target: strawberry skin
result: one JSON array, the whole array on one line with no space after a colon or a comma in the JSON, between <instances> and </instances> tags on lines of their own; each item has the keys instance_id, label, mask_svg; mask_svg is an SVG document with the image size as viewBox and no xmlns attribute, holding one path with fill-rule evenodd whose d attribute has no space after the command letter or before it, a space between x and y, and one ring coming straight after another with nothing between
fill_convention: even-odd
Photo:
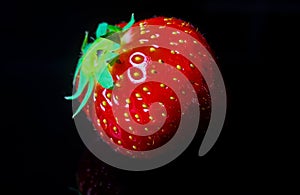
<instances>
[{"instance_id":1,"label":"strawberry skin","mask_svg":"<svg viewBox=\"0 0 300 195\"><path fill-rule=\"evenodd\" d=\"M122 94L115 96L113 90L104 88L98 83L95 88L93 100L87 113L90 117L96 129L104 140L115 148L121 147L128 150L141 151L152 150L161 146L168 142L174 135L180 123L181 114L188 110L191 100L187 92L191 89L186 88L185 81L176 79L169 70L166 74L177 83L178 89L182 94L176 94L173 89L163 83L157 82L146 82L141 84L134 88L130 96ZM129 82L127 70L133 67L129 60L131 59L137 63L141 61L147 61L148 65L147 76L155 75L155 66L151 67L151 61L168 64L179 71L185 76L192 85L197 94L202 117L209 118L210 112L210 97L207 86L199 70L185 57L180 54L174 54L169 49L158 47L155 48L141 45L141 47L134 48L121 54L118 59L110 68L110 72L113 78L115 84L114 89L125 87L121 84L123 78ZM140 26L142 31L145 26L150 25L167 26L184 32L190 35L199 41L208 51L212 51L204 38L192 25L187 22L180 19L161 17L156 17L136 22L133 27ZM118 113L114 113L111 106L113 101L118 101L124 103L118 109ZM138 80L142 74L138 69L135 71L131 71L131 76ZM150 105L155 102L160 102L156 109L150 115L149 110ZM133 123L143 124L148 126L141 128L134 128ZM184 96L184 101L179 103L178 95ZM162 123L160 129L156 129L158 123ZM138 41L138 39L134 39L133 41ZM170 36L172 41L172 33ZM182 111L180 104L182 104ZM121 123L127 125L120 125ZM145 133L148 135L141 135Z\"/></svg>"}]
</instances>

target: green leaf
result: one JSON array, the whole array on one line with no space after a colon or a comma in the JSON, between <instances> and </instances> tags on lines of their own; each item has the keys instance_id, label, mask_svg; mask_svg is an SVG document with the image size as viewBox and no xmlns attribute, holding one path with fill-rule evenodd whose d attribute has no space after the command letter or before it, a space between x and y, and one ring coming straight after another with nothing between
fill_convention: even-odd
<instances>
[{"instance_id":1,"label":"green leaf","mask_svg":"<svg viewBox=\"0 0 300 195\"><path fill-rule=\"evenodd\" d=\"M122 30L123 32L127 30L133 25L135 21L134 16L134 14L132 13L130 21L124 26Z\"/></svg>"},{"instance_id":2,"label":"green leaf","mask_svg":"<svg viewBox=\"0 0 300 195\"><path fill-rule=\"evenodd\" d=\"M102 87L103 87L107 89L111 88L113 85L113 79L107 67L105 67L100 75L98 79L98 81Z\"/></svg>"},{"instance_id":3,"label":"green leaf","mask_svg":"<svg viewBox=\"0 0 300 195\"><path fill-rule=\"evenodd\" d=\"M78 61L78 63L76 67L73 79L73 85L75 85L77 76L78 75L80 70L82 66L82 64L83 58L81 57Z\"/></svg>"},{"instance_id":4,"label":"green leaf","mask_svg":"<svg viewBox=\"0 0 300 195\"><path fill-rule=\"evenodd\" d=\"M88 32L85 32L85 36L81 47L81 51L84 52L86 47L88 43L87 44L88 38Z\"/></svg>"},{"instance_id":5,"label":"green leaf","mask_svg":"<svg viewBox=\"0 0 300 195\"><path fill-rule=\"evenodd\" d=\"M88 101L93 91L95 83L94 85L94 81L93 78L89 78L91 79L88 82L88 88L86 93L82 101L74 114L73 114L72 118L73 118L81 111Z\"/></svg>"},{"instance_id":6,"label":"green leaf","mask_svg":"<svg viewBox=\"0 0 300 195\"><path fill-rule=\"evenodd\" d=\"M77 98L81 95L85 88L88 82L88 80L86 76L85 76L81 71L80 76L78 87L76 92L71 96L68 96L64 98L68 100L73 100Z\"/></svg>"},{"instance_id":7,"label":"green leaf","mask_svg":"<svg viewBox=\"0 0 300 195\"><path fill-rule=\"evenodd\" d=\"M116 33L114 32L120 32L122 29L120 27L112 25L108 25L108 27L107 27L109 31L110 32Z\"/></svg>"},{"instance_id":8,"label":"green leaf","mask_svg":"<svg viewBox=\"0 0 300 195\"><path fill-rule=\"evenodd\" d=\"M104 22L99 24L97 29L96 32L96 38L98 38L106 34L107 32L107 30L108 24Z\"/></svg>"},{"instance_id":9,"label":"green leaf","mask_svg":"<svg viewBox=\"0 0 300 195\"><path fill-rule=\"evenodd\" d=\"M109 52L105 55L105 59L107 63L108 62L115 58L119 56L117 53Z\"/></svg>"},{"instance_id":10,"label":"green leaf","mask_svg":"<svg viewBox=\"0 0 300 195\"><path fill-rule=\"evenodd\" d=\"M83 49L83 54L87 53L88 49L91 47L92 43L88 43Z\"/></svg>"}]
</instances>

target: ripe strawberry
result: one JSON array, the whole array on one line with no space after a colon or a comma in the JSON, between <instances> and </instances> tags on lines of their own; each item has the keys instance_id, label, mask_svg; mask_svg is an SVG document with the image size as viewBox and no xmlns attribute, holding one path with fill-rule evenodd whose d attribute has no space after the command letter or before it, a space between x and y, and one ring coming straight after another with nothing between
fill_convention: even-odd
<instances>
[{"instance_id":1,"label":"ripe strawberry","mask_svg":"<svg viewBox=\"0 0 300 195\"><path fill-rule=\"evenodd\" d=\"M92 122L95 128L100 134L104 140L116 147L121 147L129 150L142 151L152 150L161 146L168 142L174 135L180 123L180 118L189 108L192 99L188 92L192 90L186 84L187 82L191 83L197 95L201 112L201 118L209 118L210 112L210 97L208 87L200 72L187 57L171 49L164 47L160 47L160 41L156 42L151 46L144 46L143 41L147 35L150 41L159 40L158 37L166 36L171 46L179 44L193 55L194 49L192 44L178 38L178 33L183 32L193 37L211 53L211 49L202 35L192 25L185 21L176 18L154 17L129 24L124 23L114 26L108 26L106 33L100 33L102 37L106 37L125 28L128 32L121 34L120 41L121 48L126 48L127 44L139 43L139 47L130 48L129 50L124 49L117 57L109 58L109 62L108 69L109 75L102 76L95 85L91 84L86 90L86 84L77 83L79 91L88 94L93 94L93 98L87 99L86 96L79 96L79 100L86 105L84 108L85 112ZM159 26L159 31L152 35L150 25ZM156 81L164 77L168 82L174 82L172 87L165 83ZM166 35L165 27L169 27L175 30L171 33ZM155 62L162 64L166 64L170 67L161 71L163 69ZM118 104L117 112L112 110L112 104ZM111 78L113 85L106 85L103 80L109 81ZM160 102L154 106L150 114L149 109L154 102ZM84 74L76 75L79 80L83 77L85 78ZM139 28L138 34L129 30ZM182 79L178 74L183 76L187 79ZM136 82L148 79L146 82ZM84 41L84 46L89 49ZM145 64L144 69L140 67ZM118 94L118 90L123 91ZM132 93L128 92L132 89ZM181 99L179 103L179 95ZM147 124L147 126L141 126Z\"/></svg>"}]
</instances>

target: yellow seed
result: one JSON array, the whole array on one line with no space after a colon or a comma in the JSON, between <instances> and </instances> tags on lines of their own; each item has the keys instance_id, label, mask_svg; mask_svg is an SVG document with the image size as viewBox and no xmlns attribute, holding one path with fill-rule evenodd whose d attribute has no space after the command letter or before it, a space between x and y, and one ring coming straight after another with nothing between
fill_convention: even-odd
<instances>
[{"instance_id":1,"label":"yellow seed","mask_svg":"<svg viewBox=\"0 0 300 195\"><path fill-rule=\"evenodd\" d=\"M94 97L97 98L97 93L94 93Z\"/></svg>"},{"instance_id":2,"label":"yellow seed","mask_svg":"<svg viewBox=\"0 0 300 195\"><path fill-rule=\"evenodd\" d=\"M144 31L145 29L144 25L143 27L142 25L140 28L141 31Z\"/></svg>"},{"instance_id":3,"label":"yellow seed","mask_svg":"<svg viewBox=\"0 0 300 195\"><path fill-rule=\"evenodd\" d=\"M139 119L139 115L137 114L135 114L135 118Z\"/></svg>"},{"instance_id":4,"label":"yellow seed","mask_svg":"<svg viewBox=\"0 0 300 195\"><path fill-rule=\"evenodd\" d=\"M131 130L132 132L133 128L134 127L129 126L129 130Z\"/></svg>"},{"instance_id":5,"label":"yellow seed","mask_svg":"<svg viewBox=\"0 0 300 195\"><path fill-rule=\"evenodd\" d=\"M171 54L175 54L176 52L173 50L171 50Z\"/></svg>"},{"instance_id":6,"label":"yellow seed","mask_svg":"<svg viewBox=\"0 0 300 195\"><path fill-rule=\"evenodd\" d=\"M171 22L167 22L168 25L173 23Z\"/></svg>"},{"instance_id":7,"label":"yellow seed","mask_svg":"<svg viewBox=\"0 0 300 195\"><path fill-rule=\"evenodd\" d=\"M183 43L185 42L181 39L180 38L179 43Z\"/></svg>"},{"instance_id":8,"label":"yellow seed","mask_svg":"<svg viewBox=\"0 0 300 195\"><path fill-rule=\"evenodd\" d=\"M107 98L111 98L111 93L107 93L106 97L107 95Z\"/></svg>"},{"instance_id":9,"label":"yellow seed","mask_svg":"<svg viewBox=\"0 0 300 195\"><path fill-rule=\"evenodd\" d=\"M141 74L138 72L134 72L133 75L135 77L137 77Z\"/></svg>"},{"instance_id":10,"label":"yellow seed","mask_svg":"<svg viewBox=\"0 0 300 195\"><path fill-rule=\"evenodd\" d=\"M140 44L144 44L145 42L146 41L140 40L139 39Z\"/></svg>"},{"instance_id":11,"label":"yellow seed","mask_svg":"<svg viewBox=\"0 0 300 195\"><path fill-rule=\"evenodd\" d=\"M158 61L159 63L163 63L163 62L160 58Z\"/></svg>"},{"instance_id":12,"label":"yellow seed","mask_svg":"<svg viewBox=\"0 0 300 195\"><path fill-rule=\"evenodd\" d=\"M100 124L100 119L97 119L97 123Z\"/></svg>"},{"instance_id":13,"label":"yellow seed","mask_svg":"<svg viewBox=\"0 0 300 195\"><path fill-rule=\"evenodd\" d=\"M153 39L158 37L155 35L151 35L150 38Z\"/></svg>"},{"instance_id":14,"label":"yellow seed","mask_svg":"<svg viewBox=\"0 0 300 195\"><path fill-rule=\"evenodd\" d=\"M116 87L120 87L120 83L116 83Z\"/></svg>"},{"instance_id":15,"label":"yellow seed","mask_svg":"<svg viewBox=\"0 0 300 195\"><path fill-rule=\"evenodd\" d=\"M192 68L196 67L192 64L190 64L190 67Z\"/></svg>"},{"instance_id":16,"label":"yellow seed","mask_svg":"<svg viewBox=\"0 0 300 195\"><path fill-rule=\"evenodd\" d=\"M193 43L195 44L199 43L198 42L194 40Z\"/></svg>"},{"instance_id":17,"label":"yellow seed","mask_svg":"<svg viewBox=\"0 0 300 195\"><path fill-rule=\"evenodd\" d=\"M128 113L125 112L124 115L124 117L127 117L125 118L129 117Z\"/></svg>"},{"instance_id":18,"label":"yellow seed","mask_svg":"<svg viewBox=\"0 0 300 195\"><path fill-rule=\"evenodd\" d=\"M187 93L184 91L182 91L182 94L185 95Z\"/></svg>"},{"instance_id":19,"label":"yellow seed","mask_svg":"<svg viewBox=\"0 0 300 195\"><path fill-rule=\"evenodd\" d=\"M154 69L152 69L151 72L152 74L156 74L158 72Z\"/></svg>"},{"instance_id":20,"label":"yellow seed","mask_svg":"<svg viewBox=\"0 0 300 195\"><path fill-rule=\"evenodd\" d=\"M166 85L162 83L161 82L160 87L164 88L165 86Z\"/></svg>"},{"instance_id":21,"label":"yellow seed","mask_svg":"<svg viewBox=\"0 0 300 195\"><path fill-rule=\"evenodd\" d=\"M105 119L103 119L103 123L106 124L107 122L107 120Z\"/></svg>"},{"instance_id":22,"label":"yellow seed","mask_svg":"<svg viewBox=\"0 0 300 195\"><path fill-rule=\"evenodd\" d=\"M137 148L134 144L132 147L135 151Z\"/></svg>"},{"instance_id":23,"label":"yellow seed","mask_svg":"<svg viewBox=\"0 0 300 195\"><path fill-rule=\"evenodd\" d=\"M138 93L137 93L134 95L138 98L140 98L142 96Z\"/></svg>"},{"instance_id":24,"label":"yellow seed","mask_svg":"<svg viewBox=\"0 0 300 195\"><path fill-rule=\"evenodd\" d=\"M126 100L127 105L128 104L130 103L130 99L128 97Z\"/></svg>"},{"instance_id":25,"label":"yellow seed","mask_svg":"<svg viewBox=\"0 0 300 195\"><path fill-rule=\"evenodd\" d=\"M145 130L146 131L150 130L146 127Z\"/></svg>"},{"instance_id":26,"label":"yellow seed","mask_svg":"<svg viewBox=\"0 0 300 195\"><path fill-rule=\"evenodd\" d=\"M167 26L159 26L159 29L165 28Z\"/></svg>"},{"instance_id":27,"label":"yellow seed","mask_svg":"<svg viewBox=\"0 0 300 195\"><path fill-rule=\"evenodd\" d=\"M121 145L123 143L119 140L118 139L118 144Z\"/></svg>"},{"instance_id":28,"label":"yellow seed","mask_svg":"<svg viewBox=\"0 0 300 195\"><path fill-rule=\"evenodd\" d=\"M117 127L115 126L114 125L113 129L116 133L117 130Z\"/></svg>"},{"instance_id":29,"label":"yellow seed","mask_svg":"<svg viewBox=\"0 0 300 195\"><path fill-rule=\"evenodd\" d=\"M179 32L175 31L171 33L174 35L179 34Z\"/></svg>"},{"instance_id":30,"label":"yellow seed","mask_svg":"<svg viewBox=\"0 0 300 195\"><path fill-rule=\"evenodd\" d=\"M143 30L139 33L142 35L146 33L146 32L147 31Z\"/></svg>"},{"instance_id":31,"label":"yellow seed","mask_svg":"<svg viewBox=\"0 0 300 195\"><path fill-rule=\"evenodd\" d=\"M155 52L156 49L154 47L150 47L150 52Z\"/></svg>"},{"instance_id":32,"label":"yellow seed","mask_svg":"<svg viewBox=\"0 0 300 195\"><path fill-rule=\"evenodd\" d=\"M143 59L139 56L135 56L134 60L137 62L139 62Z\"/></svg>"},{"instance_id":33,"label":"yellow seed","mask_svg":"<svg viewBox=\"0 0 300 195\"><path fill-rule=\"evenodd\" d=\"M120 75L119 78L122 79L125 77L122 75Z\"/></svg>"},{"instance_id":34,"label":"yellow seed","mask_svg":"<svg viewBox=\"0 0 300 195\"><path fill-rule=\"evenodd\" d=\"M132 140L134 138L130 135L129 134L129 139Z\"/></svg>"},{"instance_id":35,"label":"yellow seed","mask_svg":"<svg viewBox=\"0 0 300 195\"><path fill-rule=\"evenodd\" d=\"M165 117L167 115L164 113L162 113L162 116Z\"/></svg>"},{"instance_id":36,"label":"yellow seed","mask_svg":"<svg viewBox=\"0 0 300 195\"><path fill-rule=\"evenodd\" d=\"M150 90L146 87L143 87L143 91L147 92L148 91Z\"/></svg>"},{"instance_id":37,"label":"yellow seed","mask_svg":"<svg viewBox=\"0 0 300 195\"><path fill-rule=\"evenodd\" d=\"M179 65L178 65L175 67L179 70L181 70L183 68Z\"/></svg>"},{"instance_id":38,"label":"yellow seed","mask_svg":"<svg viewBox=\"0 0 300 195\"><path fill-rule=\"evenodd\" d=\"M106 101L102 101L102 105L105 106L107 105Z\"/></svg>"},{"instance_id":39,"label":"yellow seed","mask_svg":"<svg viewBox=\"0 0 300 195\"><path fill-rule=\"evenodd\" d=\"M148 119L153 120L153 117L151 116L148 117L150 118Z\"/></svg>"},{"instance_id":40,"label":"yellow seed","mask_svg":"<svg viewBox=\"0 0 300 195\"><path fill-rule=\"evenodd\" d=\"M177 78L174 77L173 80L176 81L177 81Z\"/></svg>"},{"instance_id":41,"label":"yellow seed","mask_svg":"<svg viewBox=\"0 0 300 195\"><path fill-rule=\"evenodd\" d=\"M171 97L170 95L170 99L173 100L176 98L172 96Z\"/></svg>"},{"instance_id":42,"label":"yellow seed","mask_svg":"<svg viewBox=\"0 0 300 195\"><path fill-rule=\"evenodd\" d=\"M144 27L144 23L140 22L142 23L139 23L140 28L141 27Z\"/></svg>"},{"instance_id":43,"label":"yellow seed","mask_svg":"<svg viewBox=\"0 0 300 195\"><path fill-rule=\"evenodd\" d=\"M144 108L148 108L149 107L145 104L142 104L143 109Z\"/></svg>"}]
</instances>

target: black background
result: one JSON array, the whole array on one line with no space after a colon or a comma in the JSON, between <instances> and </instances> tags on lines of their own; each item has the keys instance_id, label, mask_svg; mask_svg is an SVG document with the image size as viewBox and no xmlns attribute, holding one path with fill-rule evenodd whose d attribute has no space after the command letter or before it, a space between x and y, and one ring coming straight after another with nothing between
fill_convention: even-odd
<instances>
[{"instance_id":1,"label":"black background","mask_svg":"<svg viewBox=\"0 0 300 195\"><path fill-rule=\"evenodd\" d=\"M291 65L288 49L296 45L294 38L297 34L295 26L299 25L300 4L295 2L263 0L259 1L194 1L187 0L178 2L170 1L165 5L157 1L134 3L130 1L120 3L116 1L96 2L89 1L81 2L45 2L13 1L1 2L0 22L1 38L1 105L2 109L1 162L1 191L7 191L12 194L76 194L67 188L76 186L75 176L79 160L85 148L77 132L71 116L72 112L71 102L62 98L72 92L72 74L77 62L83 37L86 30L94 32L98 23L104 21L113 24L128 20L132 12L137 20L159 15L181 18L198 27L216 53L228 92L228 109L225 124L218 141L209 153L203 157L197 157L197 148L190 147L186 153L168 165L156 170L139 173L119 171L120 181L126 184L125 194L155 194L185 191L185 194L200 194L205 191L211 194L217 192L236 194L253 194L280 188L284 180L280 173L285 173L280 168L280 147L272 144L280 142L272 139L275 132L275 126L283 131L289 127L281 128L279 121L282 116L273 116L278 106L285 107L290 98L280 97L287 89L282 77Z\"/></svg>"}]
</instances>

